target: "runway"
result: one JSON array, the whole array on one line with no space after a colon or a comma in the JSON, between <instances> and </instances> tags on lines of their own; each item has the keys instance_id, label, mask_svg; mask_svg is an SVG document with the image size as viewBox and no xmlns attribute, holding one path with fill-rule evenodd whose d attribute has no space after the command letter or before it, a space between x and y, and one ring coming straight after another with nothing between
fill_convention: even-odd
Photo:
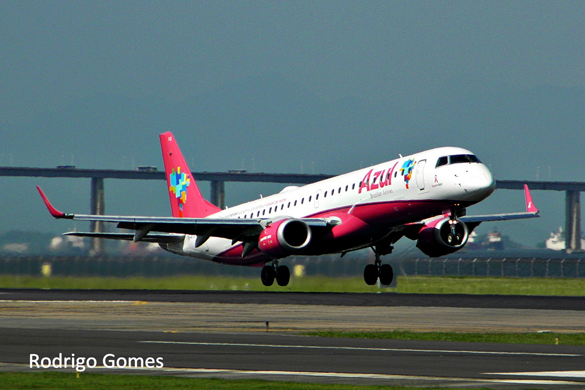
<instances>
[{"instance_id":1,"label":"runway","mask_svg":"<svg viewBox=\"0 0 585 390\"><path fill-rule=\"evenodd\" d=\"M96 368L87 368L92 372L121 372L198 377L249 378L310 382L510 389L533 388L585 388L585 346L539 345L517 345L357 339L334 339L302 336L301 331L321 329L364 330L526 331L585 332L585 302L584 298L500 297L378 294L300 294L282 293L97 291L0 290L0 370L42 370L30 367L30 354L51 358L71 355L96 358ZM103 357L109 354L119 357L163 358L164 367L127 370L104 367Z\"/></svg>"}]
</instances>

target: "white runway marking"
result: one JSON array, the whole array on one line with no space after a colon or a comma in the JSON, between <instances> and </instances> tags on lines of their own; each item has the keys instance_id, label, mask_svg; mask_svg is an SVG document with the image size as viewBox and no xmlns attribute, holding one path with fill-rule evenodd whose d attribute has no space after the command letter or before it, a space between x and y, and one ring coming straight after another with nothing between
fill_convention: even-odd
<instances>
[{"instance_id":1,"label":"white runway marking","mask_svg":"<svg viewBox=\"0 0 585 390\"><path fill-rule=\"evenodd\" d=\"M85 372L90 372L93 370L103 370L107 372L121 372L130 374L140 371L147 371L155 373L167 373L181 375L187 375L219 377L232 376L238 377L247 376L254 377L265 376L268 380L272 377L276 376L289 377L301 376L308 377L317 377L347 379L365 379L390 381L403 380L425 381L436 382L483 383L506 384L537 385L549 385L553 386L564 385L570 385L583 386L583 382L579 382L560 380L516 379L488 379L468 378L421 376L363 373L319 372L293 371L247 370L231 369L189 368L176 368L172 367L154 368L135 368L131 369L127 368L121 368L115 369L102 366L98 366L93 369L89 369ZM28 364L0 362L0 371L13 371L15 367L30 372L35 372L39 369L31 369ZM73 369L44 369L41 371L54 371L75 372Z\"/></svg>"},{"instance_id":2,"label":"white runway marking","mask_svg":"<svg viewBox=\"0 0 585 390\"><path fill-rule=\"evenodd\" d=\"M366 379L389 380L412 380L462 382L481 383L499 383L512 384L535 385L583 385L583 382L578 382L551 380L526 380L504 379L501 380L495 379L458 378L403 375L355 373L321 372L291 371L241 370L228 369L166 368L166 367L159 370L167 372L202 374L223 374L246 375L285 376L296 376L323 377L347 379Z\"/></svg>"},{"instance_id":3,"label":"white runway marking","mask_svg":"<svg viewBox=\"0 0 585 390\"><path fill-rule=\"evenodd\" d=\"M259 348L275 348L306 349L343 350L366 351L399 352L431 353L456 354L490 355L535 356L560 357L580 357L583 355L575 354L532 353L526 352L505 352L483 351L449 350L404 349L392 348L374 348L352 347L319 346L301 345L286 345L264 344L225 343L191 342L161 341L141 341L142 343L161 344L189 345L208 346L244 347Z\"/></svg>"},{"instance_id":4,"label":"white runway marking","mask_svg":"<svg viewBox=\"0 0 585 390\"><path fill-rule=\"evenodd\" d=\"M155 373L167 373L181 375L189 375L213 377L221 377L230 376L240 377L244 376L257 377L265 376L268 381L272 377L278 376L285 377L293 377L297 376L348 379L368 379L390 381L403 380L439 382L480 383L513 384L530 385L549 385L553 386L564 385L570 385L583 386L583 382L576 382L557 380L519 379L487 379L425 376L381 374L362 374L356 373L334 372L302 371L278 371L256 370L239 370L220 368L177 368L173 367L153 368L110 368L102 366L98 366L93 369L89 369L84 372L90 372L94 370L110 372L122 372L126 374L130 374L140 371L147 371ZM31 369L28 364L16 363L8 363L0 362L0 371L12 371L16 368L23 369L28 372L36 372L40 369ZM52 371L75 372L75 369L44 369L41 371Z\"/></svg>"},{"instance_id":5,"label":"white runway marking","mask_svg":"<svg viewBox=\"0 0 585 390\"><path fill-rule=\"evenodd\" d=\"M489 373L485 375L498 375L521 376L544 377L572 378L585 378L585 371L551 371L547 372L525 372L503 373Z\"/></svg>"}]
</instances>

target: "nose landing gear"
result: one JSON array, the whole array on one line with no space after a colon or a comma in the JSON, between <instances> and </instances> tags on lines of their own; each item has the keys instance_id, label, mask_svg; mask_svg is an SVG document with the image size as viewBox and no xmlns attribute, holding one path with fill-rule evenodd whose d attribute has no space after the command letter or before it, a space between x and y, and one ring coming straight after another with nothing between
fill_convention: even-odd
<instances>
[{"instance_id":1,"label":"nose landing gear","mask_svg":"<svg viewBox=\"0 0 585 390\"><path fill-rule=\"evenodd\" d=\"M287 286L289 282L290 278L290 272L288 266L278 266L278 263L276 261L271 264L266 264L263 268L261 274L261 279L264 286L272 286L276 278L278 286Z\"/></svg>"}]
</instances>

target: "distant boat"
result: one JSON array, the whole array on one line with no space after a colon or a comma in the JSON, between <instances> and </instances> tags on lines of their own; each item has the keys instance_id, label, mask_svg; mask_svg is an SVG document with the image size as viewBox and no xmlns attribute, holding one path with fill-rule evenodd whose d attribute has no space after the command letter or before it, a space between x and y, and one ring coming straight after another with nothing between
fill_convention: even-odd
<instances>
[{"instance_id":1,"label":"distant boat","mask_svg":"<svg viewBox=\"0 0 585 390\"><path fill-rule=\"evenodd\" d=\"M502 250L504 249L502 240L502 236L500 232L495 229L494 230L494 231L488 233L487 238L487 244L488 250Z\"/></svg>"},{"instance_id":2,"label":"distant boat","mask_svg":"<svg viewBox=\"0 0 585 390\"><path fill-rule=\"evenodd\" d=\"M566 247L565 242L564 230L560 226L558 232L551 232L550 236L546 241L546 248L549 249L558 251L565 250ZM581 238L581 248L585 248L585 240Z\"/></svg>"}]
</instances>

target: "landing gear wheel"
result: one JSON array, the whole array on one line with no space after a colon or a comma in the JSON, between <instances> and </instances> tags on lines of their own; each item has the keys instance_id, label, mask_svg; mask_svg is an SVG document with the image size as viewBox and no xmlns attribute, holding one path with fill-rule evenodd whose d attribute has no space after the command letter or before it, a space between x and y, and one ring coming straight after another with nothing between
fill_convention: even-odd
<instances>
[{"instance_id":1,"label":"landing gear wheel","mask_svg":"<svg viewBox=\"0 0 585 390\"><path fill-rule=\"evenodd\" d=\"M378 277L378 267L375 267L377 266L373 264L369 264L365 267L364 272L364 279L366 284L369 285L375 285L377 281Z\"/></svg>"},{"instance_id":2,"label":"landing gear wheel","mask_svg":"<svg viewBox=\"0 0 585 390\"><path fill-rule=\"evenodd\" d=\"M273 285L276 274L275 270L273 266L267 265L268 266L264 266L261 272L261 279L264 286L271 286Z\"/></svg>"},{"instance_id":3,"label":"landing gear wheel","mask_svg":"<svg viewBox=\"0 0 585 390\"><path fill-rule=\"evenodd\" d=\"M287 286L289 282L290 278L290 272L288 267L286 266L279 266L276 270L276 280L278 285L281 286Z\"/></svg>"},{"instance_id":4,"label":"landing gear wheel","mask_svg":"<svg viewBox=\"0 0 585 390\"><path fill-rule=\"evenodd\" d=\"M379 269L379 273L380 283L383 285L389 285L392 283L393 277L393 271L392 267L388 264L382 264Z\"/></svg>"}]
</instances>

